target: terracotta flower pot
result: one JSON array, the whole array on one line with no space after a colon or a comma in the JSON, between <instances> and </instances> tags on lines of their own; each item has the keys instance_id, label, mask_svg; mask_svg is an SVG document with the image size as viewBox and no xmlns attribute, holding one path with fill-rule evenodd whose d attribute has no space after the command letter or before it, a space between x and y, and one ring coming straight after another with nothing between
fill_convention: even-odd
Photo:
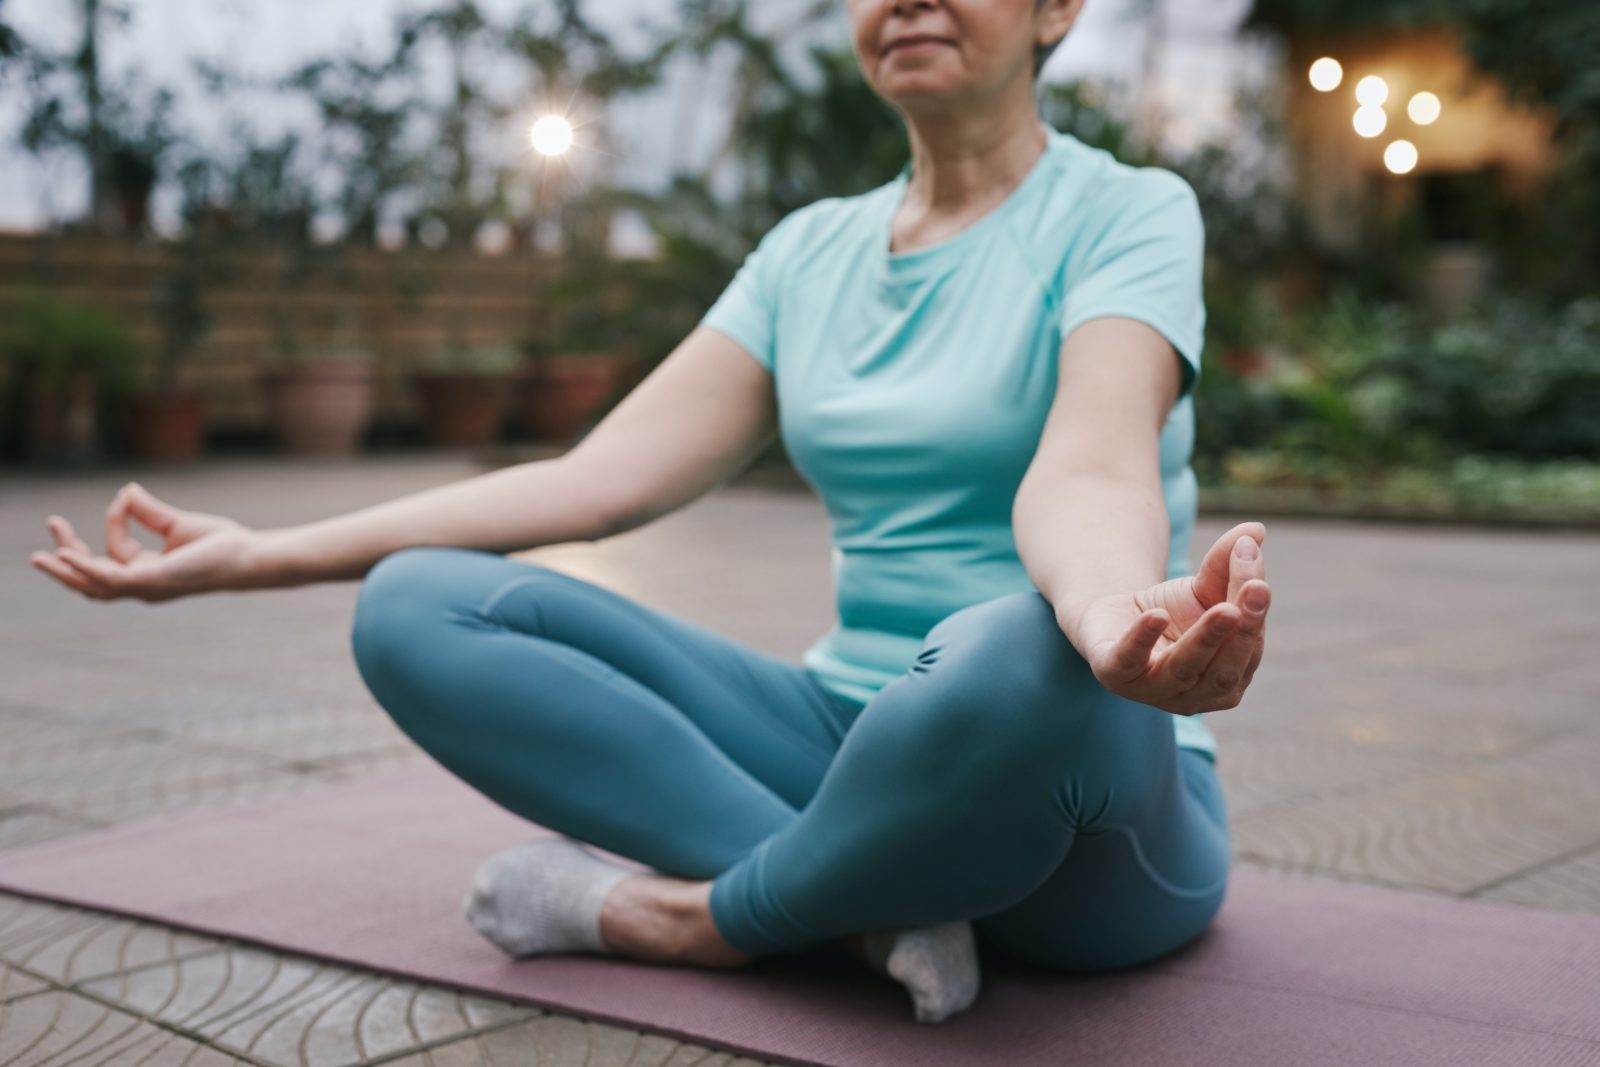
<instances>
[{"instance_id":1,"label":"terracotta flower pot","mask_svg":"<svg viewBox=\"0 0 1600 1067\"><path fill-rule=\"evenodd\" d=\"M175 462L192 462L200 456L204 444L207 410L205 401L196 388L188 387L130 395L126 405L129 439L134 454L144 459Z\"/></svg>"},{"instance_id":2,"label":"terracotta flower pot","mask_svg":"<svg viewBox=\"0 0 1600 1067\"><path fill-rule=\"evenodd\" d=\"M369 364L346 361L308 362L267 372L263 378L282 445L296 455L347 455L356 452L374 407L374 374Z\"/></svg>"},{"instance_id":3,"label":"terracotta flower pot","mask_svg":"<svg viewBox=\"0 0 1600 1067\"><path fill-rule=\"evenodd\" d=\"M537 441L570 441L583 432L624 387L635 362L630 356L613 353L546 355L528 362L518 380L518 411L523 429Z\"/></svg>"},{"instance_id":4,"label":"terracotta flower pot","mask_svg":"<svg viewBox=\"0 0 1600 1067\"><path fill-rule=\"evenodd\" d=\"M436 444L448 447L475 447L488 444L495 439L505 418L512 395L512 381L506 376L430 371L415 373L413 380L430 439Z\"/></svg>"}]
</instances>

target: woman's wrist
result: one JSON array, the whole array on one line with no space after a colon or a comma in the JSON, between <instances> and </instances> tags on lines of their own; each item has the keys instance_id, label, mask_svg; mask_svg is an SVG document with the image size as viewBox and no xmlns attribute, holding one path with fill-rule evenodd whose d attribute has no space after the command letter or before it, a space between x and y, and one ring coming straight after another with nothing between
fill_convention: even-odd
<instances>
[{"instance_id":1,"label":"woman's wrist","mask_svg":"<svg viewBox=\"0 0 1600 1067\"><path fill-rule=\"evenodd\" d=\"M1080 639L1082 614L1093 598L1078 596L1080 597L1065 598L1054 606L1055 617L1059 628L1076 649L1082 654L1083 648Z\"/></svg>"},{"instance_id":2,"label":"woman's wrist","mask_svg":"<svg viewBox=\"0 0 1600 1067\"><path fill-rule=\"evenodd\" d=\"M305 563L300 543L301 535L299 526L255 531L248 540L241 572L241 589L281 588L303 585L317 580Z\"/></svg>"}]
</instances>

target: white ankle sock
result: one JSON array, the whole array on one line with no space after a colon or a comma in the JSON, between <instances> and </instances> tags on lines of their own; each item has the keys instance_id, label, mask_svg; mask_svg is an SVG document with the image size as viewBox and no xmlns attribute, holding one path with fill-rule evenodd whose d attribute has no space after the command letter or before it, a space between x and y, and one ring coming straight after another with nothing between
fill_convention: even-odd
<instances>
[{"instance_id":1,"label":"white ankle sock","mask_svg":"<svg viewBox=\"0 0 1600 1067\"><path fill-rule=\"evenodd\" d=\"M980 987L980 972L975 936L969 921L964 920L907 929L871 932L864 937L865 947L875 966L906 986L912 997L915 1017L921 1022L936 1023L970 1006L977 997Z\"/></svg>"},{"instance_id":2,"label":"white ankle sock","mask_svg":"<svg viewBox=\"0 0 1600 1067\"><path fill-rule=\"evenodd\" d=\"M514 957L567 952L610 954L600 935L599 920L603 900L619 880L637 872L609 863L567 837L540 838L493 855L477 870L472 888L463 902L463 913L480 934Z\"/></svg>"}]
</instances>

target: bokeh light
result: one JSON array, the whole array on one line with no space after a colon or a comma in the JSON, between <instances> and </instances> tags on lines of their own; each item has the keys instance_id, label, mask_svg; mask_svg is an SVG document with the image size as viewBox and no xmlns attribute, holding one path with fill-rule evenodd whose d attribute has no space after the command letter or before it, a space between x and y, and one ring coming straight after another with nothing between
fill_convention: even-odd
<instances>
[{"instance_id":1,"label":"bokeh light","mask_svg":"<svg viewBox=\"0 0 1600 1067\"><path fill-rule=\"evenodd\" d=\"M1325 56L1316 60L1310 65L1308 75L1310 83L1315 90L1322 92L1328 92L1338 87L1343 77L1343 66L1334 58Z\"/></svg>"},{"instance_id":2,"label":"bokeh light","mask_svg":"<svg viewBox=\"0 0 1600 1067\"><path fill-rule=\"evenodd\" d=\"M1418 161L1418 150L1410 140L1400 139L1392 142L1386 147L1383 156L1384 164L1389 171L1398 175L1405 174L1414 169Z\"/></svg>"},{"instance_id":3,"label":"bokeh light","mask_svg":"<svg viewBox=\"0 0 1600 1067\"><path fill-rule=\"evenodd\" d=\"M1373 138L1382 133L1387 124L1387 118L1385 112L1378 106L1362 106L1355 111L1352 121L1353 128L1357 134L1365 138Z\"/></svg>"},{"instance_id":4,"label":"bokeh light","mask_svg":"<svg viewBox=\"0 0 1600 1067\"><path fill-rule=\"evenodd\" d=\"M533 148L543 156L557 156L566 152L573 144L573 128L569 121L560 115L546 115L534 122L531 128L530 137Z\"/></svg>"},{"instance_id":5,"label":"bokeh light","mask_svg":"<svg viewBox=\"0 0 1600 1067\"><path fill-rule=\"evenodd\" d=\"M1441 103L1439 97L1432 92L1420 91L1413 95L1408 102L1407 112L1412 121L1419 125L1429 125L1437 119L1441 112Z\"/></svg>"},{"instance_id":6,"label":"bokeh light","mask_svg":"<svg viewBox=\"0 0 1600 1067\"><path fill-rule=\"evenodd\" d=\"M1355 95L1359 104L1368 107L1377 107L1385 103L1389 95L1389 88L1387 83L1382 77L1375 75L1367 75L1359 80L1355 89Z\"/></svg>"}]
</instances>

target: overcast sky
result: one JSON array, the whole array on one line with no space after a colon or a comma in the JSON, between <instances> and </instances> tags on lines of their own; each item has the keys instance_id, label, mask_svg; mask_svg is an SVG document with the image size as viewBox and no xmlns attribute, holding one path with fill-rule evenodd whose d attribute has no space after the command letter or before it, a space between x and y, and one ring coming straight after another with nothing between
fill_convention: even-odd
<instances>
[{"instance_id":1,"label":"overcast sky","mask_svg":"<svg viewBox=\"0 0 1600 1067\"><path fill-rule=\"evenodd\" d=\"M303 61L359 42L378 50L386 44L394 15L433 5L414 0L130 0L133 24L111 37L105 63L112 76L135 67L151 81L173 85L180 93L179 125L223 137L224 110L201 92L191 72L194 59L206 58L237 72L267 76L280 73ZM1165 0L1166 31L1158 91L1174 104L1171 135L1180 142L1197 139L1224 120L1235 82L1262 77L1270 57L1238 43L1235 30L1250 0ZM618 176L626 183L648 188L677 168L698 169L719 140L728 118L716 82L727 72L682 70L647 98L630 100L614 113ZM6 141L0 156L0 229L31 229L47 218L76 216L87 197L82 167L70 159L42 168L14 144L23 104L15 82L0 88L0 134ZM1150 0L1089 0L1078 24L1045 71L1046 80L1085 78L1126 85L1137 82L1148 30ZM54 47L68 47L79 30L69 0L9 0L3 9L26 38ZM605 0L588 5L595 18L613 31L620 45L635 39L640 16L664 18L672 6L662 0ZM309 123L307 114L288 101L267 97L252 106L251 119L264 134ZM765 18L781 19L795 0L765 0L754 9ZM479 0L485 9L499 16L513 15L527 0ZM843 0L833 29L844 39Z\"/></svg>"}]
</instances>

